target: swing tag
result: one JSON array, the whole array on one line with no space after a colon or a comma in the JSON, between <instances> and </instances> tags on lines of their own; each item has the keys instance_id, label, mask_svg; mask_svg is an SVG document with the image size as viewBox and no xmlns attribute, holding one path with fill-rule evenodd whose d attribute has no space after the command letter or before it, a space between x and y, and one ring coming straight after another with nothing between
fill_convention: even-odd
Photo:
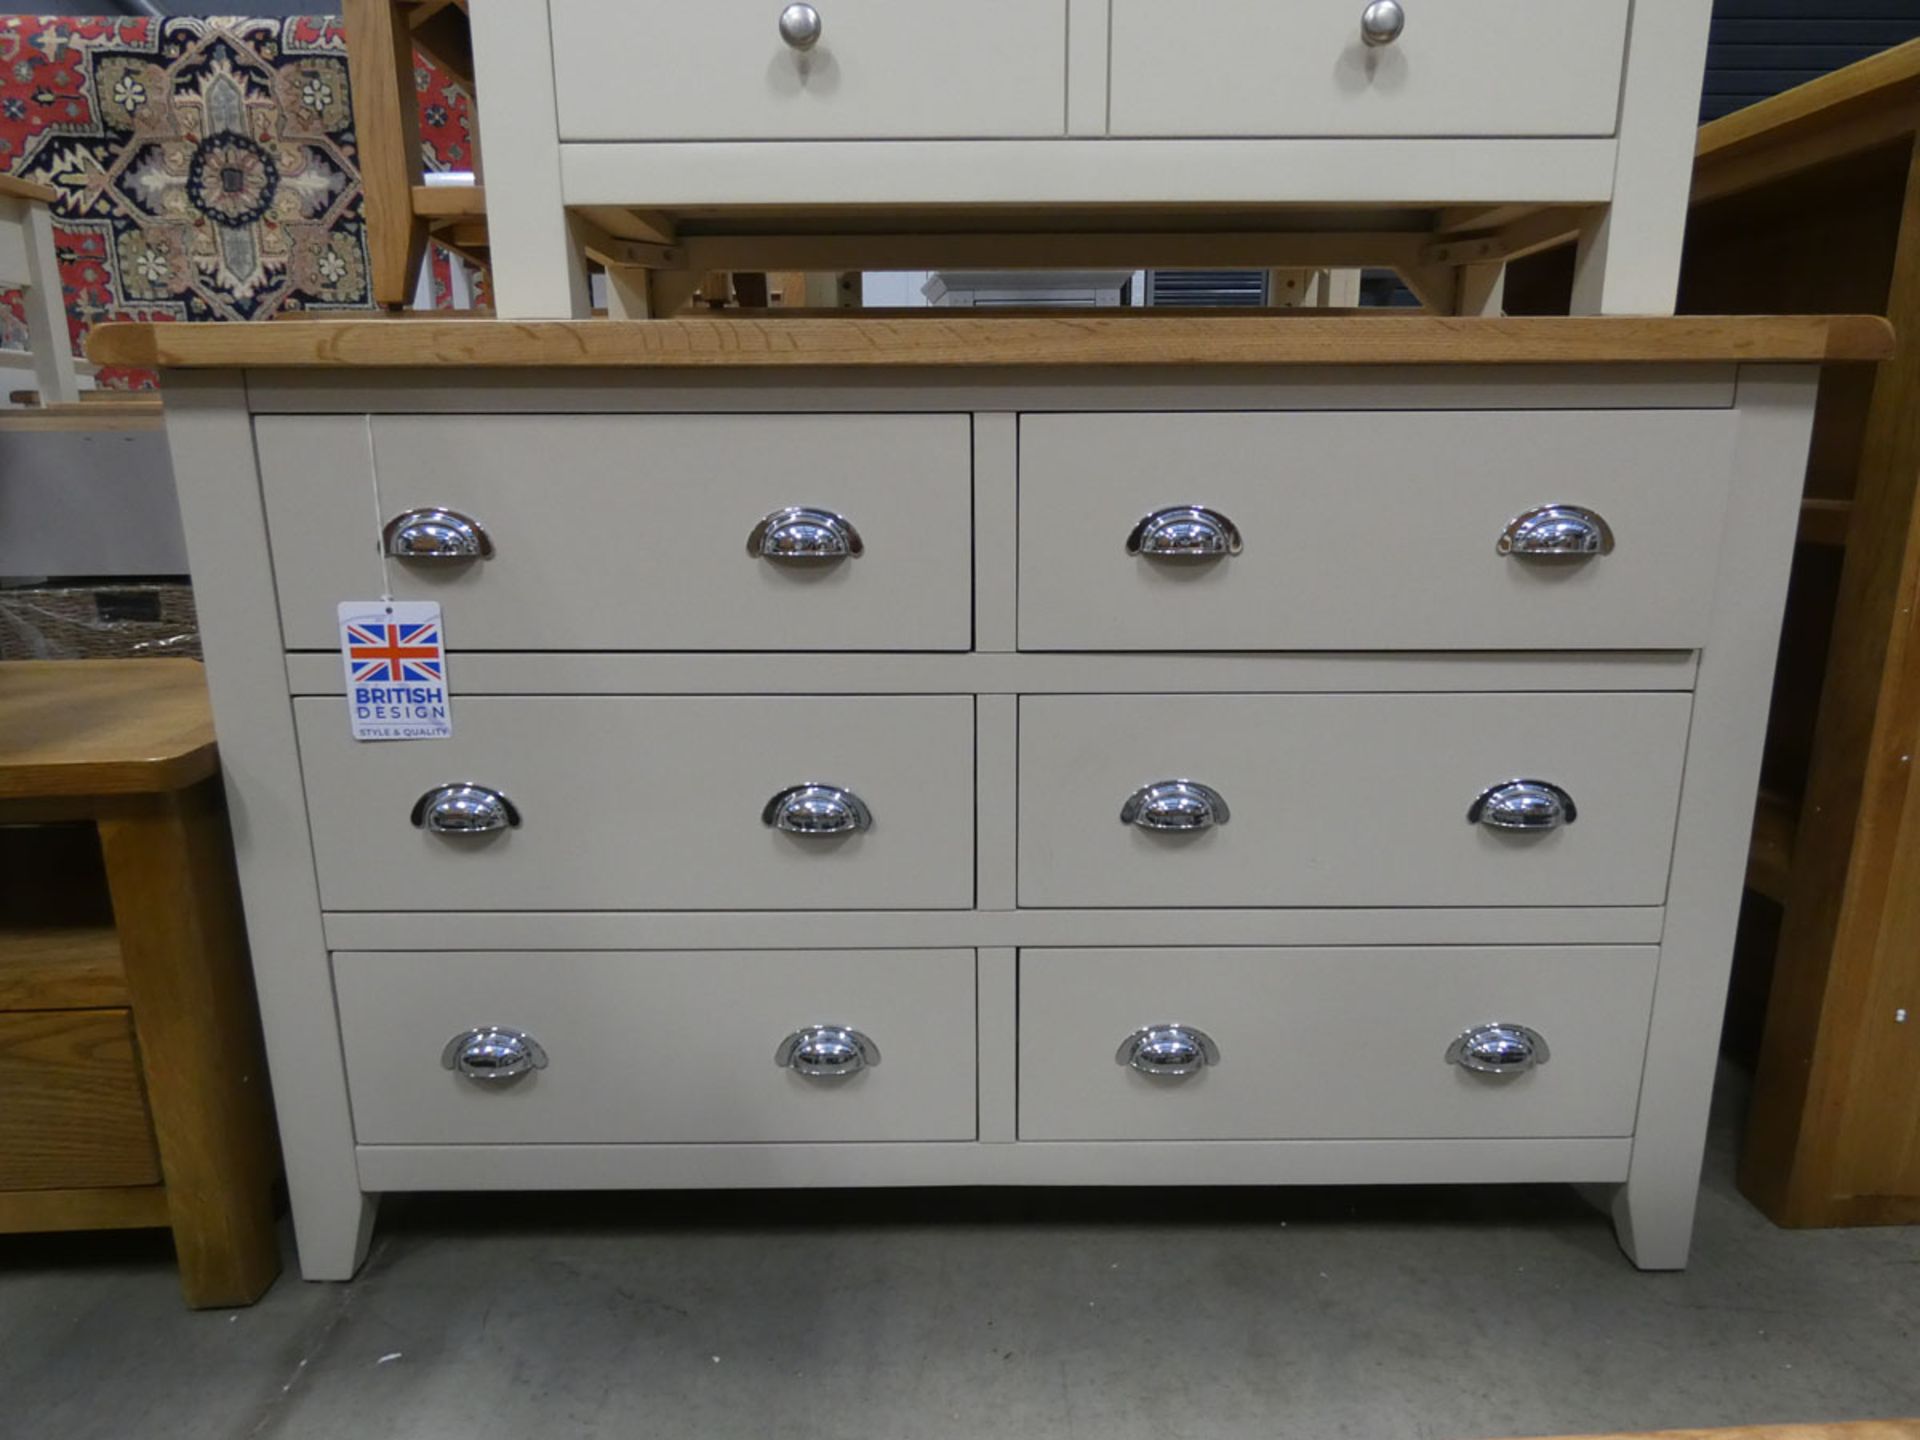
<instances>
[{"instance_id":1,"label":"swing tag","mask_svg":"<svg viewBox=\"0 0 1920 1440\"><path fill-rule=\"evenodd\" d=\"M441 624L441 606L436 602L369 601L340 603L338 613L351 733L356 740L431 740L453 736Z\"/></svg>"}]
</instances>

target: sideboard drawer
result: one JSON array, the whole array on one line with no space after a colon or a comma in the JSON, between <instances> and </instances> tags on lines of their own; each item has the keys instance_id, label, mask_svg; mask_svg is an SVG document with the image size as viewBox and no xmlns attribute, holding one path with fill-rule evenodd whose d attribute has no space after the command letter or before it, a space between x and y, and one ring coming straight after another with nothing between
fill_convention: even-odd
<instances>
[{"instance_id":1,"label":"sideboard drawer","mask_svg":"<svg viewBox=\"0 0 1920 1440\"><path fill-rule=\"evenodd\" d=\"M1026 907L1517 906L1658 905L1664 903L1691 706L1685 694L1029 696L1019 702L1019 903ZM1573 822L1551 830L1500 830L1468 818L1483 793L1519 779L1557 786L1571 799ZM1150 787L1176 780L1209 787L1226 813L1205 829L1155 830L1121 819L1130 800ZM1181 819L1182 796L1161 794L1142 803L1169 825Z\"/></svg>"},{"instance_id":2,"label":"sideboard drawer","mask_svg":"<svg viewBox=\"0 0 1920 1440\"><path fill-rule=\"evenodd\" d=\"M1019 643L1026 650L1157 650L1694 648L1705 640L1732 477L1733 412L1501 412L1157 413L1153 414L1023 416L1020 434ZM1196 506L1237 532L1239 551L1209 560L1152 559L1129 548L1144 518ZM1584 509L1606 552L1581 558L1524 558L1501 547L1516 519L1554 506Z\"/></svg>"},{"instance_id":3,"label":"sideboard drawer","mask_svg":"<svg viewBox=\"0 0 1920 1440\"><path fill-rule=\"evenodd\" d=\"M762 140L1040 137L1061 135L1066 127L1066 0L974 0L960 13L931 0L816 0L819 34L808 51L786 42L780 26L785 0L550 0L559 137L570 141Z\"/></svg>"},{"instance_id":4,"label":"sideboard drawer","mask_svg":"<svg viewBox=\"0 0 1920 1440\"><path fill-rule=\"evenodd\" d=\"M1148 0L1112 0L1110 132L1120 136L1607 136L1616 132L1626 42L1629 0L1403 0L1404 28L1396 40L1372 47L1360 24L1365 0L1191 0L1174 11Z\"/></svg>"},{"instance_id":5,"label":"sideboard drawer","mask_svg":"<svg viewBox=\"0 0 1920 1440\"><path fill-rule=\"evenodd\" d=\"M455 697L452 739L431 742L355 743L341 699L308 697L294 702L323 906L343 910L591 910L956 909L973 898L974 703L971 697L490 697ZM498 793L517 822L486 833L434 833L413 823L424 798L459 781ZM854 823L862 806L871 829L793 834L766 823L770 801L799 786L844 787L859 803L815 795L815 815Z\"/></svg>"},{"instance_id":6,"label":"sideboard drawer","mask_svg":"<svg viewBox=\"0 0 1920 1440\"><path fill-rule=\"evenodd\" d=\"M1655 947L1025 950L1020 953L1020 1138L1024 1140L1185 1140L1613 1137L1633 1133L1658 952ZM1532 1031L1545 1046L1546 1063L1508 1074L1477 1073L1447 1060L1453 1041L1491 1021ZM1200 1031L1217 1059L1184 1076L1136 1071L1122 1050L1140 1030L1172 1024L1182 1026L1184 1037L1155 1036L1160 1054L1178 1056Z\"/></svg>"},{"instance_id":7,"label":"sideboard drawer","mask_svg":"<svg viewBox=\"0 0 1920 1440\"><path fill-rule=\"evenodd\" d=\"M974 953L969 950L967 951L337 953L332 961L357 1141L363 1144L684 1143L970 1140L976 1133ZM854 1074L804 1074L775 1060L787 1037L821 1026L851 1029L867 1046ZM460 1062L469 1035L488 1047L477 1076ZM506 1033L481 1040L473 1032L493 1026Z\"/></svg>"},{"instance_id":8,"label":"sideboard drawer","mask_svg":"<svg viewBox=\"0 0 1920 1440\"><path fill-rule=\"evenodd\" d=\"M338 602L376 598L367 587L383 583L397 599L441 601L448 643L454 650L966 650L971 644L971 437L969 417L948 415L545 416L396 416L354 419L269 416L258 422L261 467L286 643L292 648L336 648ZM438 506L477 524L492 553L481 560L388 558L380 570L381 532L409 512ZM837 515L859 553L840 560L778 561L750 554L750 540L763 520L796 507ZM350 426L372 472L373 495L326 472L351 445L317 442L315 426Z\"/></svg>"}]
</instances>

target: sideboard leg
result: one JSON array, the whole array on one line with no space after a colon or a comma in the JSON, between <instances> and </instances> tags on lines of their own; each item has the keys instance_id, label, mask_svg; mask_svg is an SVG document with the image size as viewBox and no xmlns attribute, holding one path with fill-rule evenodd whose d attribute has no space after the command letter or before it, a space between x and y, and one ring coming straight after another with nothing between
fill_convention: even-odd
<instances>
[{"instance_id":1,"label":"sideboard leg","mask_svg":"<svg viewBox=\"0 0 1920 1440\"><path fill-rule=\"evenodd\" d=\"M1661 225L1654 217L1636 213L1632 199L1620 196L1581 231L1577 247L1571 313L1578 315L1673 315L1677 301L1681 236L1678 226Z\"/></svg>"},{"instance_id":2,"label":"sideboard leg","mask_svg":"<svg viewBox=\"0 0 1920 1440\"><path fill-rule=\"evenodd\" d=\"M344 1281L352 1279L366 1259L377 1213L379 1196L359 1191L357 1179L350 1174L321 1180L309 1176L297 1187L289 1180L301 1276L307 1281Z\"/></svg>"},{"instance_id":3,"label":"sideboard leg","mask_svg":"<svg viewBox=\"0 0 1920 1440\"><path fill-rule=\"evenodd\" d=\"M607 306L609 318L616 319L641 320L654 318L649 283L651 271L638 267L608 265L605 270L607 286Z\"/></svg>"},{"instance_id":4,"label":"sideboard leg","mask_svg":"<svg viewBox=\"0 0 1920 1440\"><path fill-rule=\"evenodd\" d=\"M1631 1181L1616 1187L1610 1206L1618 1244L1637 1268L1648 1271L1672 1271L1685 1269L1688 1261L1697 1206L1698 1184L1690 1183L1668 1186L1644 1184L1637 1188Z\"/></svg>"},{"instance_id":5,"label":"sideboard leg","mask_svg":"<svg viewBox=\"0 0 1920 1440\"><path fill-rule=\"evenodd\" d=\"M488 230L496 313L500 319L588 318L592 306L584 258L573 236L562 191L548 7L544 0L517 0L513 3L476 6L471 16L477 88L486 98L482 136L489 193L511 199L489 207Z\"/></svg>"},{"instance_id":6,"label":"sideboard leg","mask_svg":"<svg viewBox=\"0 0 1920 1440\"><path fill-rule=\"evenodd\" d=\"M238 373L174 371L167 377L168 439L190 550L200 628L211 661L207 673L229 802L227 817L242 886L260 1021L268 1042L269 1066L303 1275L318 1279L348 1279L366 1254L374 1203L360 1192L344 1063L338 1040L329 956L300 779L299 748L287 693L283 635L274 588L251 417ZM495 4L483 8L496 16L517 8Z\"/></svg>"},{"instance_id":7,"label":"sideboard leg","mask_svg":"<svg viewBox=\"0 0 1920 1440\"><path fill-rule=\"evenodd\" d=\"M1694 739L1683 781L1663 939L1628 1178L1612 1203L1622 1245L1637 1265L1652 1270L1684 1266L1701 1173L1724 1006L1759 776L1771 685L1819 374L1809 367L1740 371L1731 471L1741 479L1741 495L1730 510L1719 562L1724 576L1700 665L1694 701Z\"/></svg>"},{"instance_id":8,"label":"sideboard leg","mask_svg":"<svg viewBox=\"0 0 1920 1440\"><path fill-rule=\"evenodd\" d=\"M1633 6L1612 204L1580 236L1571 313L1618 315L1671 315L1675 309L1704 73L1700 64L1712 11L1711 0L1666 0Z\"/></svg>"},{"instance_id":9,"label":"sideboard leg","mask_svg":"<svg viewBox=\"0 0 1920 1440\"><path fill-rule=\"evenodd\" d=\"M1507 266L1502 263L1464 265L1460 268L1457 283L1457 296L1453 314L1464 316L1501 316L1504 312Z\"/></svg>"}]
</instances>

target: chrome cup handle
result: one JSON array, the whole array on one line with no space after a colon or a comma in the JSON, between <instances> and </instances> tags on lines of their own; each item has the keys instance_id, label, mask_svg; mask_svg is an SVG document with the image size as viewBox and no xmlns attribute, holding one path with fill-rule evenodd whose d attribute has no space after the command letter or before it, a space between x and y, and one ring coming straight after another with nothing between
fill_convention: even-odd
<instances>
[{"instance_id":1,"label":"chrome cup handle","mask_svg":"<svg viewBox=\"0 0 1920 1440\"><path fill-rule=\"evenodd\" d=\"M822 565L859 557L864 553L864 543L857 529L846 518L827 510L811 507L791 507L771 513L755 525L747 541L748 555L781 565Z\"/></svg>"},{"instance_id":2,"label":"chrome cup handle","mask_svg":"<svg viewBox=\"0 0 1920 1440\"><path fill-rule=\"evenodd\" d=\"M1120 815L1122 823L1150 831L1170 833L1194 833L1228 823L1231 817L1229 806L1222 795L1211 787L1193 780L1177 779L1150 784L1133 793L1123 805Z\"/></svg>"},{"instance_id":3,"label":"chrome cup handle","mask_svg":"<svg viewBox=\"0 0 1920 1440\"><path fill-rule=\"evenodd\" d=\"M828 784L813 782L790 787L773 796L766 804L761 817L764 824L778 831L805 837L829 837L863 832L872 828L873 818L868 806L852 791Z\"/></svg>"},{"instance_id":4,"label":"chrome cup handle","mask_svg":"<svg viewBox=\"0 0 1920 1440\"><path fill-rule=\"evenodd\" d=\"M442 563L471 561L489 558L494 554L491 539L478 521L461 513L440 507L423 507L406 511L390 520L383 529L382 541L384 553L392 558L409 561Z\"/></svg>"},{"instance_id":5,"label":"chrome cup handle","mask_svg":"<svg viewBox=\"0 0 1920 1440\"><path fill-rule=\"evenodd\" d=\"M1176 1080L1188 1078L1208 1067L1221 1064L1220 1049L1210 1036L1195 1027L1170 1022L1141 1027L1123 1040L1115 1056L1116 1063L1158 1080Z\"/></svg>"},{"instance_id":6,"label":"chrome cup handle","mask_svg":"<svg viewBox=\"0 0 1920 1440\"><path fill-rule=\"evenodd\" d=\"M416 801L411 813L411 824L434 834L463 835L491 833L519 827L521 816L515 805L502 792L471 782L453 782L427 792Z\"/></svg>"},{"instance_id":7,"label":"chrome cup handle","mask_svg":"<svg viewBox=\"0 0 1920 1440\"><path fill-rule=\"evenodd\" d=\"M1577 505L1557 504L1531 510L1513 519L1496 543L1497 554L1523 560L1575 560L1611 554L1615 547L1614 535L1607 521L1596 512Z\"/></svg>"},{"instance_id":8,"label":"chrome cup handle","mask_svg":"<svg viewBox=\"0 0 1920 1440\"><path fill-rule=\"evenodd\" d=\"M832 1079L850 1076L881 1063L880 1050L870 1037L853 1028L839 1025L813 1025L788 1035L776 1049L774 1060L777 1066L791 1069L807 1079Z\"/></svg>"},{"instance_id":9,"label":"chrome cup handle","mask_svg":"<svg viewBox=\"0 0 1920 1440\"><path fill-rule=\"evenodd\" d=\"M1488 789L1473 802L1467 816L1469 823L1501 831L1543 832L1558 829L1576 822L1578 811L1572 796L1560 786L1540 780L1516 779Z\"/></svg>"},{"instance_id":10,"label":"chrome cup handle","mask_svg":"<svg viewBox=\"0 0 1920 1440\"><path fill-rule=\"evenodd\" d=\"M1548 1063L1551 1057L1547 1042L1538 1032L1526 1026L1507 1022L1491 1022L1470 1029L1452 1042L1445 1053L1446 1062L1475 1073L1501 1076L1521 1074Z\"/></svg>"},{"instance_id":11,"label":"chrome cup handle","mask_svg":"<svg viewBox=\"0 0 1920 1440\"><path fill-rule=\"evenodd\" d=\"M477 1084L488 1086L509 1083L548 1066L548 1055L533 1037L519 1030L495 1026L483 1026L456 1035L444 1047L441 1057L442 1066Z\"/></svg>"},{"instance_id":12,"label":"chrome cup handle","mask_svg":"<svg viewBox=\"0 0 1920 1440\"><path fill-rule=\"evenodd\" d=\"M1142 518L1126 540L1126 553L1150 560L1175 563L1203 562L1241 554L1244 541L1235 523L1219 511L1197 506L1181 506L1156 511Z\"/></svg>"}]
</instances>

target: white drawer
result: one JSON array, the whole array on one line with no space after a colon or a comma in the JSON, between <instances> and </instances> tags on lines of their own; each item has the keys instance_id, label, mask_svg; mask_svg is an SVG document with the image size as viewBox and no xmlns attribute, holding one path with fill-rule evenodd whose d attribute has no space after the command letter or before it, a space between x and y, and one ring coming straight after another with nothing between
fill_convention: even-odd
<instances>
[{"instance_id":1,"label":"white drawer","mask_svg":"<svg viewBox=\"0 0 1920 1440\"><path fill-rule=\"evenodd\" d=\"M1657 905L1664 903L1691 704L1684 694L1029 696L1020 700L1018 893L1022 907L1538 906ZM1574 823L1550 831L1519 833L1468 823L1473 803L1488 789L1521 779L1558 785L1574 803ZM1179 779L1217 791L1227 808L1227 823L1191 833L1158 833L1121 821L1125 802L1144 787Z\"/></svg>"},{"instance_id":2,"label":"white drawer","mask_svg":"<svg viewBox=\"0 0 1920 1440\"><path fill-rule=\"evenodd\" d=\"M550 0L559 133L563 141L878 138L975 138L1061 135L1066 121L1066 0L973 0L962 13L930 0L817 0L822 29L813 50L803 53L785 43L779 29L784 0Z\"/></svg>"},{"instance_id":3,"label":"white drawer","mask_svg":"<svg viewBox=\"0 0 1920 1440\"><path fill-rule=\"evenodd\" d=\"M262 480L288 647L335 649L338 602L376 598L383 583L397 599L441 601L449 646L457 650L965 650L971 645L971 432L965 415L375 417L302 417L264 417L257 424ZM758 522L789 507L816 507L844 518L862 541L859 556L828 563L780 564L750 555L748 542ZM378 560L383 524L426 506L451 509L480 524L494 553L478 561ZM350 456L371 467L367 486L354 486L330 470Z\"/></svg>"},{"instance_id":4,"label":"white drawer","mask_svg":"<svg viewBox=\"0 0 1920 1440\"><path fill-rule=\"evenodd\" d=\"M1121 136L1300 136L1595 137L1615 134L1625 53L1629 0L1404 0L1405 27L1398 41L1374 49L1364 42L1360 22L1363 0L1190 0L1173 11L1153 0L1112 0L1110 131Z\"/></svg>"},{"instance_id":5,"label":"white drawer","mask_svg":"<svg viewBox=\"0 0 1920 1440\"><path fill-rule=\"evenodd\" d=\"M973 903L974 703L971 697L455 697L450 740L414 743L354 742L341 698L303 698L295 706L323 906L341 910L596 910L955 909ZM769 828L762 815L773 796L804 783L844 787L865 803L873 828L855 834L802 836ZM503 794L519 816L518 826L485 834L432 834L410 822L419 798L454 782L468 782Z\"/></svg>"},{"instance_id":6,"label":"white drawer","mask_svg":"<svg viewBox=\"0 0 1920 1440\"><path fill-rule=\"evenodd\" d=\"M1022 417L1020 431L1019 643L1026 650L1156 650L1693 648L1705 641L1732 473L1733 412L1614 412L1382 412L1071 415ZM1203 507L1228 519L1241 535L1241 553L1199 563L1156 561L1129 552L1128 539L1143 517L1178 507ZM1513 520L1547 506L1578 506L1599 515L1613 535L1613 552L1584 559L1523 560L1498 549Z\"/></svg>"},{"instance_id":7,"label":"white drawer","mask_svg":"<svg viewBox=\"0 0 1920 1440\"><path fill-rule=\"evenodd\" d=\"M1610 1137L1633 1133L1658 949L1597 947L1560 948L1023 950L1020 957L1020 1139L1025 1140L1182 1140ZM1454 1039L1490 1021L1525 1026L1545 1040L1548 1061L1522 1073L1489 1076L1447 1062ZM1217 1048L1218 1061L1185 1078L1143 1074L1119 1061L1120 1047L1139 1029L1174 1023L1202 1032Z\"/></svg>"},{"instance_id":8,"label":"white drawer","mask_svg":"<svg viewBox=\"0 0 1920 1440\"><path fill-rule=\"evenodd\" d=\"M976 1135L974 954L972 950L852 952L446 953L337 953L332 960L357 1140L362 1144L681 1143L966 1140ZM774 1062L785 1036L821 1024L850 1027L871 1040L879 1062L841 1078L805 1077ZM442 1063L448 1042L480 1027L499 1027L530 1039L546 1062L515 1077L477 1081Z\"/></svg>"}]
</instances>

